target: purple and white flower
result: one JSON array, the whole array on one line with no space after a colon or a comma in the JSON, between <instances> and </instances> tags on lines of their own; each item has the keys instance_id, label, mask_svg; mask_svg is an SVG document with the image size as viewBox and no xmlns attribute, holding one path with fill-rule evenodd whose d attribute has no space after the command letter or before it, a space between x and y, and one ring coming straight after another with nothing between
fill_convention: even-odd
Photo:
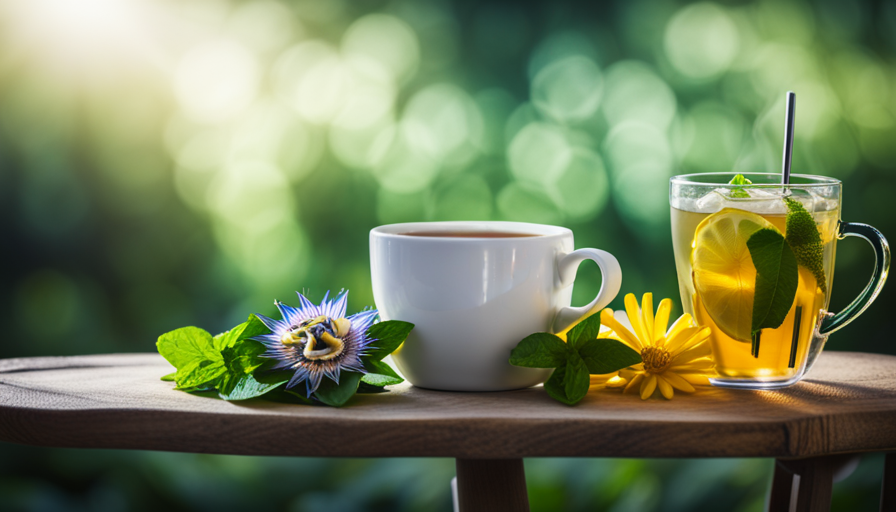
<instances>
[{"instance_id":1,"label":"purple and white flower","mask_svg":"<svg viewBox=\"0 0 896 512\"><path fill-rule=\"evenodd\" d=\"M286 388L291 388L304 381L308 397L317 390L324 375L338 384L341 371L366 373L361 359L370 348L371 340L366 337L367 330L374 322L378 314L377 310L364 310L349 317L345 316L348 291L342 291L333 300L328 300L328 291L320 305L312 304L302 293L297 293L301 304L297 309L278 301L274 301L282 317L278 320L256 315L272 333L251 338L264 344L267 350L260 356L278 361L271 369L294 369L294 374L287 384Z\"/></svg>"}]
</instances>

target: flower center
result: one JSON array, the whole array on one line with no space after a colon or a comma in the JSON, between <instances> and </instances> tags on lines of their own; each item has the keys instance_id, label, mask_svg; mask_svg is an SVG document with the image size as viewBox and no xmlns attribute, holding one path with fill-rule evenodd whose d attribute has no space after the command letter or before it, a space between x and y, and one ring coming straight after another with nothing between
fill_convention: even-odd
<instances>
[{"instance_id":1,"label":"flower center","mask_svg":"<svg viewBox=\"0 0 896 512\"><path fill-rule=\"evenodd\" d=\"M648 346L641 351L641 355L646 373L659 374L666 370L670 364L671 360L671 356L669 352L662 348L652 346Z\"/></svg>"},{"instance_id":2,"label":"flower center","mask_svg":"<svg viewBox=\"0 0 896 512\"><path fill-rule=\"evenodd\" d=\"M344 337L349 333L351 326L351 321L344 318L334 319L324 315L307 319L285 331L281 337L281 344L288 346L302 346L302 353L305 358L311 360L328 360L339 356L345 348Z\"/></svg>"}]
</instances>

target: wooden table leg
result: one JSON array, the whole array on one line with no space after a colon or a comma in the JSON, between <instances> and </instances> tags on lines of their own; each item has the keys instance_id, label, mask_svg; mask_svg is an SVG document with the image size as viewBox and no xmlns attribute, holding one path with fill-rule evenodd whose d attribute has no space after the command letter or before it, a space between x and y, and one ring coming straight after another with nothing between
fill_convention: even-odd
<instances>
[{"instance_id":1,"label":"wooden table leg","mask_svg":"<svg viewBox=\"0 0 896 512\"><path fill-rule=\"evenodd\" d=\"M522 459L456 459L457 486L460 512L490 512L499 510L509 512L529 512L529 507L524 468Z\"/></svg>"},{"instance_id":2,"label":"wooden table leg","mask_svg":"<svg viewBox=\"0 0 896 512\"><path fill-rule=\"evenodd\" d=\"M769 512L789 512L791 508L792 495L794 479L794 474L783 464L779 461L775 461L774 467L774 471L768 509Z\"/></svg>"},{"instance_id":3,"label":"wooden table leg","mask_svg":"<svg viewBox=\"0 0 896 512\"><path fill-rule=\"evenodd\" d=\"M776 471L770 503L770 511L775 512L783 511L808 512L826 512L830 510L834 470L853 456L850 455L829 456L792 460L776 460ZM791 494L786 491L786 471L798 478L792 478L793 486L797 487L796 507L792 507L792 499L785 500L785 496ZM774 490L777 483L780 490ZM778 475L780 465L782 474ZM784 503L788 504L785 509Z\"/></svg>"},{"instance_id":4,"label":"wooden table leg","mask_svg":"<svg viewBox=\"0 0 896 512\"><path fill-rule=\"evenodd\" d=\"M880 509L881 512L896 512L896 453L887 453L885 457L885 461L882 485Z\"/></svg>"}]
</instances>

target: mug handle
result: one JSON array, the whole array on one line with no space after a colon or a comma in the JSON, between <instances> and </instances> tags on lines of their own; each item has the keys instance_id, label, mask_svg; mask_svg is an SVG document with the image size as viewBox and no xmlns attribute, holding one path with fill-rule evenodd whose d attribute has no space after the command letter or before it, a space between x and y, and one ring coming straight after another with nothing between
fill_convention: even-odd
<instances>
[{"instance_id":1,"label":"mug handle","mask_svg":"<svg viewBox=\"0 0 896 512\"><path fill-rule=\"evenodd\" d=\"M879 294L887 278L891 256L888 242L881 232L869 225L856 223L847 223L840 221L838 239L854 236L864 239L871 244L875 254L875 267L871 279L868 284L858 297L844 309L837 314L827 313L823 319L819 328L819 334L826 336L848 324L866 310Z\"/></svg>"},{"instance_id":2,"label":"mug handle","mask_svg":"<svg viewBox=\"0 0 896 512\"><path fill-rule=\"evenodd\" d=\"M596 262L600 269L602 277L602 285L595 299L587 305L580 307L565 307L559 310L554 319L553 332L558 333L563 331L589 313L600 310L611 302L617 295L621 287L622 275L620 266L616 258L608 252L591 248L583 248L562 256L558 262L559 288L564 288L573 284L579 264L583 261L590 260Z\"/></svg>"}]
</instances>

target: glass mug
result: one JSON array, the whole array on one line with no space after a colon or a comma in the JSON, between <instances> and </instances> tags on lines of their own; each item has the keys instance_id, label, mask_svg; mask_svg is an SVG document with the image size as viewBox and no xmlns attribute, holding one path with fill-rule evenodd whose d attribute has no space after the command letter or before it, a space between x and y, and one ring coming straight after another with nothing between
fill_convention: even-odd
<instances>
[{"instance_id":1,"label":"glass mug","mask_svg":"<svg viewBox=\"0 0 896 512\"><path fill-rule=\"evenodd\" d=\"M821 176L792 175L790 184L782 185L780 174L746 174L752 185L730 185L735 173L708 173L676 176L670 180L671 226L674 252L683 307L700 325L711 326L713 331L710 339L718 376L709 379L714 386L753 389L775 389L797 383L810 369L830 334L848 324L864 311L878 295L887 277L890 259L889 245L882 234L870 225L840 222L842 182ZM799 201L812 217L821 239L820 272L817 264L806 264L798 259L798 282L793 302L779 328L762 328L754 334L751 329L756 273L747 241L752 233L770 225L786 236L788 206L783 197ZM827 311L831 291L837 240L850 236L861 237L871 244L875 252L876 262L871 281L860 295L841 312L834 314Z\"/></svg>"}]
</instances>

